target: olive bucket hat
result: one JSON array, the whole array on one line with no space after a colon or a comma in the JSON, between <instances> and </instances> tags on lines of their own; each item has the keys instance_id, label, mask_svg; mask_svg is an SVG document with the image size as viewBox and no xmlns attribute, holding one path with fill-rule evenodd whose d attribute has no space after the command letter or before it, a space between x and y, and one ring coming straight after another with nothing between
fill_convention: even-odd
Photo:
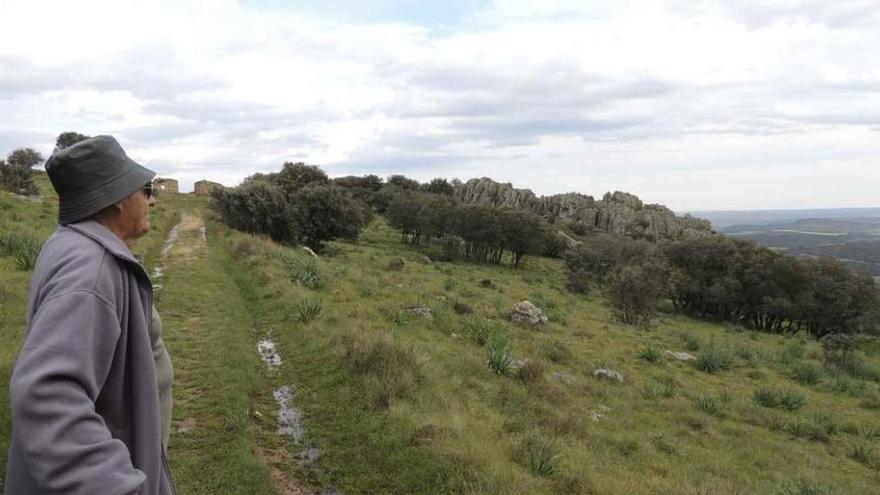
<instances>
[{"instance_id":1,"label":"olive bucket hat","mask_svg":"<svg viewBox=\"0 0 880 495\"><path fill-rule=\"evenodd\" d=\"M59 223L63 225L80 221L124 199L151 181L156 174L129 158L116 139L110 136L97 136L79 142L56 152L46 162L45 168L52 184L59 197Z\"/></svg>"}]
</instances>

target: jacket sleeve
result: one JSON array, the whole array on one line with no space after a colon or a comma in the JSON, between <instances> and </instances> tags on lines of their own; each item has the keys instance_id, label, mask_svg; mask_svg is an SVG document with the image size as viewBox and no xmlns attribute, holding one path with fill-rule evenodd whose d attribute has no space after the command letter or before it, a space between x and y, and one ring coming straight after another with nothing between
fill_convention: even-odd
<instances>
[{"instance_id":1,"label":"jacket sleeve","mask_svg":"<svg viewBox=\"0 0 880 495\"><path fill-rule=\"evenodd\" d=\"M124 443L113 438L102 418L95 412L95 402L110 370L121 329L115 309L110 303L91 291L77 290L55 296L42 302L31 322L29 331L14 369L10 390L14 429L29 473L47 492L75 494L127 494L136 491L145 481L144 474L133 467L129 453Z\"/></svg>"}]
</instances>

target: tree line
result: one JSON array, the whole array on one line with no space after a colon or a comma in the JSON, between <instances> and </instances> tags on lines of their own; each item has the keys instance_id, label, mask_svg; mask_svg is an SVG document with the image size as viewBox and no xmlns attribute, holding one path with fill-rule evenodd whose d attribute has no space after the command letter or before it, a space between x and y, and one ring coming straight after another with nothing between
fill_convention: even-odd
<instances>
[{"instance_id":1,"label":"tree line","mask_svg":"<svg viewBox=\"0 0 880 495\"><path fill-rule=\"evenodd\" d=\"M400 230L402 242L413 244L428 242L439 245L445 258L452 259L462 256L472 260L499 264L507 257L513 267L519 267L527 254L541 254L546 251L547 245L555 239L546 221L536 214L524 210L499 208L488 206L462 204L447 194L409 190L400 191L389 201L385 213L389 225Z\"/></svg>"},{"instance_id":2,"label":"tree line","mask_svg":"<svg viewBox=\"0 0 880 495\"><path fill-rule=\"evenodd\" d=\"M569 290L585 293L595 287L602 287L612 306L625 322L644 322L650 318L662 300L668 299L676 310L697 317L729 322L770 333L789 334L805 332L819 339L830 334L875 333L880 305L880 292L870 274L851 270L839 261L829 258L794 258L747 241L718 236L655 244L607 235L588 238L584 243L566 254Z\"/></svg>"}]
</instances>

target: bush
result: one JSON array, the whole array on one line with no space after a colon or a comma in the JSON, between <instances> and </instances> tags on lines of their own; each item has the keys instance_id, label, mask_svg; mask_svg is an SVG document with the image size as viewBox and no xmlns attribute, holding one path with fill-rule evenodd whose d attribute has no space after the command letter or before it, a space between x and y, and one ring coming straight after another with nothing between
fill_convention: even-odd
<instances>
[{"instance_id":1,"label":"bush","mask_svg":"<svg viewBox=\"0 0 880 495\"><path fill-rule=\"evenodd\" d=\"M375 385L375 403L386 410L392 404L393 400L406 392L416 380L418 371L416 354L413 347L396 341L389 333L376 337L368 337L348 336L344 342L344 356L353 371L372 377Z\"/></svg>"},{"instance_id":2,"label":"bush","mask_svg":"<svg viewBox=\"0 0 880 495\"><path fill-rule=\"evenodd\" d=\"M505 334L500 332L496 332L491 335L487 341L488 357L487 365L494 372L501 375L505 375L509 373L513 360L511 354L511 338Z\"/></svg>"},{"instance_id":3,"label":"bush","mask_svg":"<svg viewBox=\"0 0 880 495\"><path fill-rule=\"evenodd\" d=\"M684 345L686 350L693 352L697 351L701 348L700 342L697 336L691 332L687 331L683 331L680 333L680 337Z\"/></svg>"},{"instance_id":4,"label":"bush","mask_svg":"<svg viewBox=\"0 0 880 495\"><path fill-rule=\"evenodd\" d=\"M461 237L451 234L444 234L437 241L441 251L441 256L440 261L452 261L458 259L461 254L461 247L463 244L463 240Z\"/></svg>"},{"instance_id":5,"label":"bush","mask_svg":"<svg viewBox=\"0 0 880 495\"><path fill-rule=\"evenodd\" d=\"M309 289L317 289L323 286L323 278L319 269L317 262L314 258L302 256L295 254L288 249L281 249L276 252L279 260L284 264L287 269L290 280Z\"/></svg>"},{"instance_id":6,"label":"bush","mask_svg":"<svg viewBox=\"0 0 880 495\"><path fill-rule=\"evenodd\" d=\"M340 188L329 185L312 185L307 186L290 196L290 216L294 221L299 234L307 246L317 251L322 250L326 242L333 239L356 239L362 229L370 220L371 214L367 205L348 196Z\"/></svg>"},{"instance_id":7,"label":"bush","mask_svg":"<svg viewBox=\"0 0 880 495\"><path fill-rule=\"evenodd\" d=\"M529 470L534 476L543 477L550 477L555 473L558 460L558 455L555 447L550 443L546 441L534 439L529 439L526 443L529 459Z\"/></svg>"},{"instance_id":8,"label":"bush","mask_svg":"<svg viewBox=\"0 0 880 495\"><path fill-rule=\"evenodd\" d=\"M834 495L838 493L833 488L810 480L802 479L780 485L776 495Z\"/></svg>"},{"instance_id":9,"label":"bush","mask_svg":"<svg viewBox=\"0 0 880 495\"><path fill-rule=\"evenodd\" d=\"M729 349L717 346L710 346L703 351L698 357L696 363L698 369L707 373L716 373L727 370L732 366L733 356Z\"/></svg>"},{"instance_id":10,"label":"bush","mask_svg":"<svg viewBox=\"0 0 880 495\"><path fill-rule=\"evenodd\" d=\"M626 324L647 324L654 317L658 304L665 293L663 269L658 265L629 265L616 268L609 277L605 293L609 303L620 321Z\"/></svg>"},{"instance_id":11,"label":"bush","mask_svg":"<svg viewBox=\"0 0 880 495\"><path fill-rule=\"evenodd\" d=\"M0 160L0 188L14 193L26 195L34 195L38 194L38 190L33 180L33 167L38 164L44 161L42 154L31 148L18 148L10 153L5 161Z\"/></svg>"},{"instance_id":12,"label":"bush","mask_svg":"<svg viewBox=\"0 0 880 495\"><path fill-rule=\"evenodd\" d=\"M562 342L558 340L551 341L544 341L538 346L541 353L554 363L562 363L570 360L573 356L572 351Z\"/></svg>"},{"instance_id":13,"label":"bush","mask_svg":"<svg viewBox=\"0 0 880 495\"><path fill-rule=\"evenodd\" d=\"M695 400L694 404L697 409L707 414L715 416L721 412L726 403L725 401L718 397L710 395L702 395Z\"/></svg>"},{"instance_id":14,"label":"bush","mask_svg":"<svg viewBox=\"0 0 880 495\"><path fill-rule=\"evenodd\" d=\"M524 383L532 383L539 380L543 376L544 370L543 364L537 361L529 360L525 360L523 364L516 370L517 378Z\"/></svg>"},{"instance_id":15,"label":"bush","mask_svg":"<svg viewBox=\"0 0 880 495\"><path fill-rule=\"evenodd\" d=\"M808 364L804 364L794 368L792 371L792 377L797 381L805 385L814 385L818 384L821 378L821 371L816 367Z\"/></svg>"},{"instance_id":16,"label":"bush","mask_svg":"<svg viewBox=\"0 0 880 495\"><path fill-rule=\"evenodd\" d=\"M652 345L641 348L638 354L640 358L652 364L658 364L662 362L662 354L660 350L656 347Z\"/></svg>"},{"instance_id":17,"label":"bush","mask_svg":"<svg viewBox=\"0 0 880 495\"><path fill-rule=\"evenodd\" d=\"M493 335L504 332L503 326L498 322L481 317L475 316L467 318L463 321L463 328L462 333L468 336L478 344L482 346L487 344Z\"/></svg>"},{"instance_id":18,"label":"bush","mask_svg":"<svg viewBox=\"0 0 880 495\"><path fill-rule=\"evenodd\" d=\"M9 232L4 232L0 234L0 254L13 257L15 260L16 266L19 270L26 271L31 271L34 267L41 248L41 242L27 235Z\"/></svg>"},{"instance_id":19,"label":"bush","mask_svg":"<svg viewBox=\"0 0 880 495\"><path fill-rule=\"evenodd\" d=\"M663 398L670 398L675 397L678 393L677 387L672 381L666 381L650 380L642 392L642 397L646 399L652 399L660 397Z\"/></svg>"},{"instance_id":20,"label":"bush","mask_svg":"<svg viewBox=\"0 0 880 495\"><path fill-rule=\"evenodd\" d=\"M857 439L854 443L850 453L850 457L860 463L871 466L874 462L875 456L875 448L872 444L862 439Z\"/></svg>"},{"instance_id":21,"label":"bush","mask_svg":"<svg viewBox=\"0 0 880 495\"><path fill-rule=\"evenodd\" d=\"M829 385L833 391L853 397L858 397L864 391L865 387L864 382L851 379L841 374L835 374L831 379Z\"/></svg>"},{"instance_id":22,"label":"bush","mask_svg":"<svg viewBox=\"0 0 880 495\"><path fill-rule=\"evenodd\" d=\"M294 315L295 319L303 323L307 323L317 318L320 314L322 307L320 299L307 299L300 302L295 306Z\"/></svg>"},{"instance_id":23,"label":"bush","mask_svg":"<svg viewBox=\"0 0 880 495\"><path fill-rule=\"evenodd\" d=\"M753 397L754 402L763 407L780 409L788 411L795 411L801 408L806 402L805 398L800 394L794 391L782 391L765 387L756 391Z\"/></svg>"}]
</instances>

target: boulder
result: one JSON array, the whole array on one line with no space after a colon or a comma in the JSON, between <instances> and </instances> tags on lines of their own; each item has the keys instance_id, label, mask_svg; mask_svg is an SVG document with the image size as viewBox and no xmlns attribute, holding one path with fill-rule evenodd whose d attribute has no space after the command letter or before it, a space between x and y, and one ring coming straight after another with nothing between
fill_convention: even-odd
<instances>
[{"instance_id":1,"label":"boulder","mask_svg":"<svg viewBox=\"0 0 880 495\"><path fill-rule=\"evenodd\" d=\"M539 308L529 301L522 301L515 304L512 308L510 314L510 319L515 322L535 326L546 324L548 319Z\"/></svg>"},{"instance_id":2,"label":"boulder","mask_svg":"<svg viewBox=\"0 0 880 495\"><path fill-rule=\"evenodd\" d=\"M623 375L619 372L615 370L608 368L599 368L594 370L592 374L594 378L607 380L622 383L624 379Z\"/></svg>"},{"instance_id":3,"label":"boulder","mask_svg":"<svg viewBox=\"0 0 880 495\"><path fill-rule=\"evenodd\" d=\"M486 288L493 288L494 286L493 282L489 279L482 279L478 282L480 286Z\"/></svg>"},{"instance_id":4,"label":"boulder","mask_svg":"<svg viewBox=\"0 0 880 495\"><path fill-rule=\"evenodd\" d=\"M401 270L405 265L405 264L404 260L400 259L393 259L388 263L387 268L390 270Z\"/></svg>"}]
</instances>

